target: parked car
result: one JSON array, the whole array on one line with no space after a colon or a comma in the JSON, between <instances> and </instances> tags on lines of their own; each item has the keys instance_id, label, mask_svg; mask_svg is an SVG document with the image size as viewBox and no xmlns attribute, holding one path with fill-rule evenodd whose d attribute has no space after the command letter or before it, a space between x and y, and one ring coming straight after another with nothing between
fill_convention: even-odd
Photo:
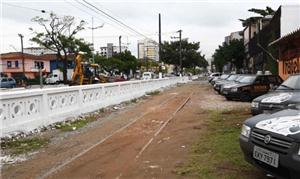
<instances>
[{"instance_id":1,"label":"parked car","mask_svg":"<svg viewBox=\"0 0 300 179\"><path fill-rule=\"evenodd\" d=\"M240 146L244 154L244 157L246 161L270 174L279 178L285 178L300 179L300 109L287 109L271 114L262 114L254 116L244 122L239 140L240 142Z\"/></svg>"},{"instance_id":2,"label":"parked car","mask_svg":"<svg viewBox=\"0 0 300 179\"><path fill-rule=\"evenodd\" d=\"M0 88L12 88L16 87L16 83L15 79L14 79L10 77L0 77Z\"/></svg>"},{"instance_id":3,"label":"parked car","mask_svg":"<svg viewBox=\"0 0 300 179\"><path fill-rule=\"evenodd\" d=\"M231 74L222 74L221 76L217 77L216 76L213 80L212 79L210 83L213 85L218 81L222 81L227 79L230 75Z\"/></svg>"},{"instance_id":4,"label":"parked car","mask_svg":"<svg viewBox=\"0 0 300 179\"><path fill-rule=\"evenodd\" d=\"M219 94L221 91L221 87L226 84L234 83L236 79L241 75L238 74L231 74L229 77L224 80L220 80L216 81L216 83L214 85L214 90L216 90Z\"/></svg>"},{"instance_id":5,"label":"parked car","mask_svg":"<svg viewBox=\"0 0 300 179\"><path fill-rule=\"evenodd\" d=\"M258 97L253 100L251 106L251 111L252 115L256 115L265 112L272 112L277 111L300 104L300 74L296 75L291 76L285 81L275 90L268 93L264 95Z\"/></svg>"},{"instance_id":6,"label":"parked car","mask_svg":"<svg viewBox=\"0 0 300 179\"><path fill-rule=\"evenodd\" d=\"M222 76L221 75L221 73L219 72L214 72L216 73L211 73L208 78L208 82L212 82L210 81L212 80L216 77Z\"/></svg>"},{"instance_id":7,"label":"parked car","mask_svg":"<svg viewBox=\"0 0 300 179\"><path fill-rule=\"evenodd\" d=\"M277 75L245 75L237 84L227 87L223 89L222 93L226 98L227 100L238 99L242 101L249 101L256 97L257 97L266 93L273 87L271 86L279 86L282 82L283 80Z\"/></svg>"},{"instance_id":8,"label":"parked car","mask_svg":"<svg viewBox=\"0 0 300 179\"><path fill-rule=\"evenodd\" d=\"M62 83L63 81L63 72L61 72L61 71L57 69L58 70L52 70L54 71L50 74L49 75L45 80L46 84L53 84ZM67 69L67 79L69 82L72 78L73 73L73 69Z\"/></svg>"},{"instance_id":9,"label":"parked car","mask_svg":"<svg viewBox=\"0 0 300 179\"><path fill-rule=\"evenodd\" d=\"M155 78L154 77L154 76L153 72L143 72L142 77L143 80L147 80Z\"/></svg>"}]
</instances>

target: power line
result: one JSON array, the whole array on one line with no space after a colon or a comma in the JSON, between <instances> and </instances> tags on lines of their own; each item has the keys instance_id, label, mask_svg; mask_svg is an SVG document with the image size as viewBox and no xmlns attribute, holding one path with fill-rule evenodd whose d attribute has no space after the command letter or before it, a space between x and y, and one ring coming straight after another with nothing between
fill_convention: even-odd
<instances>
[{"instance_id":1,"label":"power line","mask_svg":"<svg viewBox=\"0 0 300 179\"><path fill-rule=\"evenodd\" d=\"M27 9L40 12L45 13L47 12L45 10L37 9L29 7L17 5L7 3L3 2L3 4L8 6L21 8L26 9Z\"/></svg>"},{"instance_id":2,"label":"power line","mask_svg":"<svg viewBox=\"0 0 300 179\"><path fill-rule=\"evenodd\" d=\"M146 38L148 38L148 37L141 33L131 27L127 25L121 21L115 18L109 14L93 5L85 0L82 1L85 2L87 4L100 12L110 18L122 25L134 32Z\"/></svg>"},{"instance_id":3,"label":"power line","mask_svg":"<svg viewBox=\"0 0 300 179\"><path fill-rule=\"evenodd\" d=\"M95 15L91 13L80 8L76 6L70 2L69 2L66 0L64 0L64 1L72 6L77 9L89 15L90 15L95 18L101 21L98 22L102 21L101 22L101 23L105 22L106 23L104 20L96 16L93 16Z\"/></svg>"},{"instance_id":4,"label":"power line","mask_svg":"<svg viewBox=\"0 0 300 179\"><path fill-rule=\"evenodd\" d=\"M75 0L77 3L87 8L100 15L103 15L101 14L97 11L94 9L93 9L85 4L79 1L80 0ZM109 25L111 25L117 29L120 30L122 30L118 28L111 24ZM111 20L109 18L104 16L106 19ZM124 31L125 29L122 31L125 32L127 35L128 33ZM120 26L123 28L125 27ZM119 23L118 25L120 25Z\"/></svg>"},{"instance_id":5,"label":"power line","mask_svg":"<svg viewBox=\"0 0 300 179\"><path fill-rule=\"evenodd\" d=\"M104 9L109 12L110 12L110 14L114 16L120 20L120 21L124 21L124 19L123 19L114 12L106 7L100 4L100 3L96 1L92 3L95 4L99 6L103 9ZM132 25L129 25L132 27L138 29L138 28ZM152 32L149 32L147 31L148 34Z\"/></svg>"}]
</instances>

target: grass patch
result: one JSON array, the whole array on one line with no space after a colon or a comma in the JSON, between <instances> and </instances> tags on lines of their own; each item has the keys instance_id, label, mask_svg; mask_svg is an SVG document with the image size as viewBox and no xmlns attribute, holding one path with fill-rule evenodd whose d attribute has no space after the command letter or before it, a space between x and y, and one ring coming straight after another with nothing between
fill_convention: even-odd
<instances>
[{"instance_id":1,"label":"grass patch","mask_svg":"<svg viewBox=\"0 0 300 179\"><path fill-rule=\"evenodd\" d=\"M33 138L20 139L13 141L1 142L1 149L4 149L9 150L11 154L15 155L24 154L26 153L35 151L41 148L46 145L49 141L49 139L37 137L35 137Z\"/></svg>"},{"instance_id":2,"label":"grass patch","mask_svg":"<svg viewBox=\"0 0 300 179\"><path fill-rule=\"evenodd\" d=\"M206 122L208 126L207 130L203 131L197 143L193 147L191 153L190 161L188 165L177 169L177 173L181 175L189 175L196 176L200 178L226 178L230 179L239 178L256 178L262 175L260 172L244 160L242 152L239 146L239 137L242 123L246 118L250 117L250 112L244 109L233 109L235 110L217 111L215 110L207 111L209 117Z\"/></svg>"},{"instance_id":3,"label":"grass patch","mask_svg":"<svg viewBox=\"0 0 300 179\"><path fill-rule=\"evenodd\" d=\"M156 91L148 92L147 91L146 95L154 96L160 94L160 91L158 90L154 90Z\"/></svg>"},{"instance_id":4,"label":"grass patch","mask_svg":"<svg viewBox=\"0 0 300 179\"><path fill-rule=\"evenodd\" d=\"M76 130L88 124L89 121L87 120L76 120L76 121L69 123L63 124L59 124L55 126L56 128L61 130L64 131L71 131Z\"/></svg>"}]
</instances>

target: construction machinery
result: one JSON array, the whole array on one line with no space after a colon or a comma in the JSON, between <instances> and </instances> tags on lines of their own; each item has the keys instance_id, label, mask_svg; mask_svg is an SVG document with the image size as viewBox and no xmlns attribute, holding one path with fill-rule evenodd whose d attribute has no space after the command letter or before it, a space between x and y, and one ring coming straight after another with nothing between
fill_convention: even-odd
<instances>
[{"instance_id":1,"label":"construction machinery","mask_svg":"<svg viewBox=\"0 0 300 179\"><path fill-rule=\"evenodd\" d=\"M103 83L108 82L108 78L102 75L100 75L99 76L98 71L100 67L98 64L93 64L86 62L83 61L83 58L84 52L79 52L77 56L76 55L75 66L72 78L71 85L79 85L88 84Z\"/></svg>"}]
</instances>

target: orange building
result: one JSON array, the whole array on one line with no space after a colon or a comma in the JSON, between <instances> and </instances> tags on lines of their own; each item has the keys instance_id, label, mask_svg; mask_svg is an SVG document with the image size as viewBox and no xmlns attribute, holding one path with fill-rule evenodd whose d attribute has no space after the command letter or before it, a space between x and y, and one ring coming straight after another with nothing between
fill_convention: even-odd
<instances>
[{"instance_id":1,"label":"orange building","mask_svg":"<svg viewBox=\"0 0 300 179\"><path fill-rule=\"evenodd\" d=\"M2 67L2 72L10 77L18 77L23 76L23 72L28 79L31 79L39 76L39 70L40 66L43 70L43 73L50 73L50 60L52 60L56 59L56 55L54 54L38 55L33 55L24 53L24 72L23 71L23 67L22 54L21 52L13 52L9 53L1 54L0 63Z\"/></svg>"},{"instance_id":2,"label":"orange building","mask_svg":"<svg viewBox=\"0 0 300 179\"><path fill-rule=\"evenodd\" d=\"M293 74L297 74L300 73L300 27L299 29L289 34L278 39L270 44L271 45L275 45L278 47L279 53L278 66L278 70L279 74L282 79L287 79L289 75Z\"/></svg>"}]
</instances>

